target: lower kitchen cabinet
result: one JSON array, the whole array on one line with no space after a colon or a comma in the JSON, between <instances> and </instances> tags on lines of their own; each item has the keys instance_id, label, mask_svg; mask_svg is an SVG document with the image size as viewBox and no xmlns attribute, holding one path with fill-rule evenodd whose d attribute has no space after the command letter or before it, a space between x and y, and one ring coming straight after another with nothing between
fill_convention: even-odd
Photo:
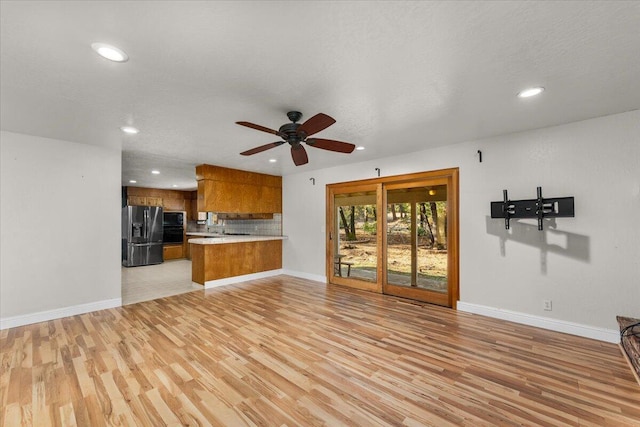
<instances>
[{"instance_id":1,"label":"lower kitchen cabinet","mask_svg":"<svg viewBox=\"0 0 640 427\"><path fill-rule=\"evenodd\" d=\"M165 261L167 260L184 258L183 244L177 245L164 245L163 250L163 258Z\"/></svg>"},{"instance_id":2,"label":"lower kitchen cabinet","mask_svg":"<svg viewBox=\"0 0 640 427\"><path fill-rule=\"evenodd\" d=\"M257 241L247 241L215 244L197 243L191 244L192 268L192 281L204 285L209 281L280 269L282 268L282 240L261 240Z\"/></svg>"}]
</instances>

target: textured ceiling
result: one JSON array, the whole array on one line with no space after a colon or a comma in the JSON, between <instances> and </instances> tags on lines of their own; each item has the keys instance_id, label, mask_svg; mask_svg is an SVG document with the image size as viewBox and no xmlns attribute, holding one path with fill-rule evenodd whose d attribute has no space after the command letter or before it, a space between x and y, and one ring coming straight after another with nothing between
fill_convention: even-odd
<instances>
[{"instance_id":1,"label":"textured ceiling","mask_svg":"<svg viewBox=\"0 0 640 427\"><path fill-rule=\"evenodd\" d=\"M388 156L478 138L565 123L640 108L640 2L376 2L356 1L254 2L124 1L110 2L0 2L1 120L3 130L123 149L123 184L134 178L139 186L195 188L194 165L205 163L281 175ZM323 111L338 122L316 136L364 145L367 149L347 155L307 147L310 164L295 168L286 145L247 158L237 154L252 147L276 141L277 137L233 124L241 119L273 128L288 122L286 112L294 109L304 112L304 119ZM99 57L89 48L92 42L112 43L127 52L131 60L120 65ZM522 100L515 97L519 90L537 84L547 88L541 97ZM138 135L126 136L118 129L128 123L141 129ZM150 175L151 168L160 169L160 176Z\"/></svg>"}]
</instances>

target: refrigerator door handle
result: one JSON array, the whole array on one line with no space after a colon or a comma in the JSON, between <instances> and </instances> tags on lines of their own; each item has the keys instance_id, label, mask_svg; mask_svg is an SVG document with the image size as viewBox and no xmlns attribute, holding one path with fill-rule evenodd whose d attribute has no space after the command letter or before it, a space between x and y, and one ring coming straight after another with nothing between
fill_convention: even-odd
<instances>
[{"instance_id":1,"label":"refrigerator door handle","mask_svg":"<svg viewBox=\"0 0 640 427\"><path fill-rule=\"evenodd\" d=\"M149 238L148 227L148 213L149 213L147 209L146 208L143 212L143 223L144 237L147 242Z\"/></svg>"}]
</instances>

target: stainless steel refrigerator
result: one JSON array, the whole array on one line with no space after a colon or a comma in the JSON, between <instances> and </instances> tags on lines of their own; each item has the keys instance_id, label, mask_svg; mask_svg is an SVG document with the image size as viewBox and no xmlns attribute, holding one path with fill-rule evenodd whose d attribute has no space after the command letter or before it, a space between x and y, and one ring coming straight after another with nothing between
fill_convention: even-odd
<instances>
[{"instance_id":1,"label":"stainless steel refrigerator","mask_svg":"<svg viewBox=\"0 0 640 427\"><path fill-rule=\"evenodd\" d=\"M162 263L163 261L163 211L161 207L143 206L125 206L122 210L122 264L127 267L139 266Z\"/></svg>"}]
</instances>

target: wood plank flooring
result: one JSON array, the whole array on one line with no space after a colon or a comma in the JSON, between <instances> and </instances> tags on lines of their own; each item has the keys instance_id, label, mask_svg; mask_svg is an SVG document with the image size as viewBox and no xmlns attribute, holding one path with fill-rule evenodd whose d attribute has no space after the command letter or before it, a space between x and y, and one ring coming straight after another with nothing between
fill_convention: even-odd
<instances>
[{"instance_id":1,"label":"wood plank flooring","mask_svg":"<svg viewBox=\"0 0 640 427\"><path fill-rule=\"evenodd\" d=\"M152 301L0 331L0 426L135 426L187 425L192 426L457 426L640 426L640 390L617 346L386 296L282 276L220 288L196 291Z\"/></svg>"}]
</instances>

